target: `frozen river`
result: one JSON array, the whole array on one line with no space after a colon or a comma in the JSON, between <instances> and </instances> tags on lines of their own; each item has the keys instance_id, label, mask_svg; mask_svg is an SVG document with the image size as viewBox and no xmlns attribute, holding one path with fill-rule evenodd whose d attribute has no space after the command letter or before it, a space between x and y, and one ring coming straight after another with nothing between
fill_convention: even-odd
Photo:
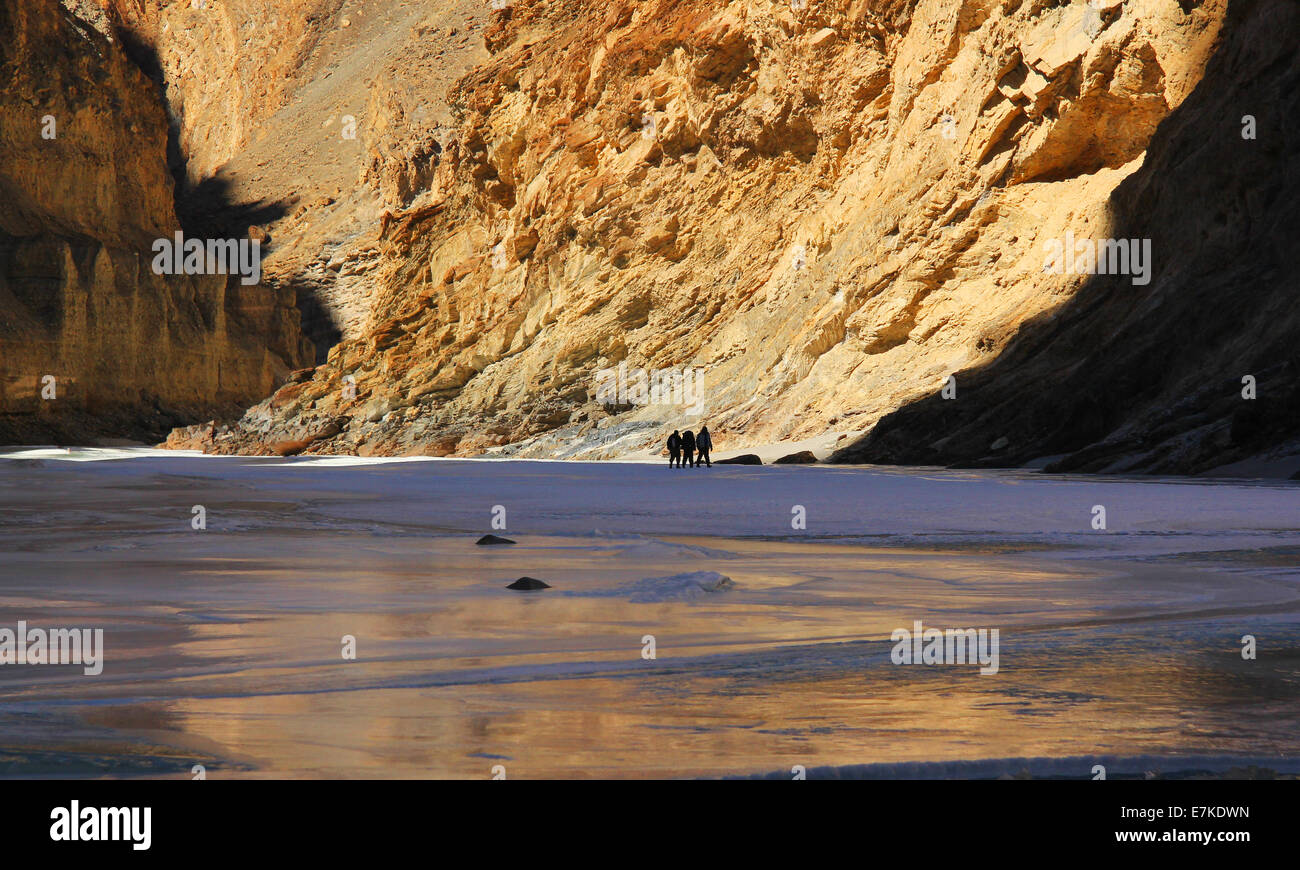
<instances>
[{"instance_id":1,"label":"frozen river","mask_svg":"<svg viewBox=\"0 0 1300 870\"><path fill-rule=\"evenodd\" d=\"M198 763L209 777L647 777L773 775L831 767L836 775L1090 776L1099 762L1114 776L1228 771L1250 765L1300 771L1300 483L1055 477L1025 472L964 472L842 467L732 466L676 471L646 463L204 457L144 450L26 450L0 454L0 629L103 629L102 672L70 664L0 664L0 776L189 776ZM979 664L896 664L891 633L919 622L938 629L998 629L998 672L981 674ZM537 593L504 588L523 575L551 584ZM489 532L515 539L515 546L475 546Z\"/></svg>"}]
</instances>

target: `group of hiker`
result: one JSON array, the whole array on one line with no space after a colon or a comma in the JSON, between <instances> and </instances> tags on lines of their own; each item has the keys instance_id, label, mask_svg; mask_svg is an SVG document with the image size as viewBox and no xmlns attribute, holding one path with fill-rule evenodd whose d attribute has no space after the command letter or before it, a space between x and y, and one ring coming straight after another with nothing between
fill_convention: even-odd
<instances>
[{"instance_id":1,"label":"group of hiker","mask_svg":"<svg viewBox=\"0 0 1300 870\"><path fill-rule=\"evenodd\" d=\"M698 467L703 466L711 467L710 453L712 448L712 441L706 424L697 434L689 430L679 434L678 430L674 430L667 440L670 464L670 468Z\"/></svg>"}]
</instances>

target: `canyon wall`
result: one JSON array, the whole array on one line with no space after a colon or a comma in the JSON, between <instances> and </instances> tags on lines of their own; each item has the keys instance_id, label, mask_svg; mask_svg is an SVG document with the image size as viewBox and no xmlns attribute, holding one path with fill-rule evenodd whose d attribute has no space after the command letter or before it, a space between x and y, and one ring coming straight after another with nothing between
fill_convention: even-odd
<instances>
[{"instance_id":1,"label":"canyon wall","mask_svg":"<svg viewBox=\"0 0 1300 870\"><path fill-rule=\"evenodd\" d=\"M95 7L45 0L0 5L0 155L0 430L0 443L60 441L84 443L102 435L157 439L174 426L219 413L232 413L270 392L310 356L300 336L292 294L239 283L218 275L162 276L151 271L153 240L179 231L166 159L167 121L155 87L90 18Z\"/></svg>"},{"instance_id":2,"label":"canyon wall","mask_svg":"<svg viewBox=\"0 0 1300 870\"><path fill-rule=\"evenodd\" d=\"M719 444L793 441L833 432L845 447L886 414L938 390L949 375L998 360L1023 324L1062 309L1086 284L1085 276L1044 272L1043 243L1062 236L1109 237L1118 219L1110 195L1142 165L1155 130L1194 92L1218 43L1227 0L1075 0L838 0L834 2L561 2L516 2L490 13L485 57L448 92L454 129L441 132L433 164L413 169L408 143L430 141L432 125L419 123L420 89L386 89L382 117L368 118L371 160L363 181L390 192L374 238L363 240L371 292L365 326L331 350L326 364L288 384L233 425L177 434L173 442L219 451L254 451L615 456L657 445L670 430L707 420ZM704 377L699 405L640 404L635 393L614 404L597 400L603 371L696 370Z\"/></svg>"},{"instance_id":3,"label":"canyon wall","mask_svg":"<svg viewBox=\"0 0 1300 870\"><path fill-rule=\"evenodd\" d=\"M177 185L181 222L204 234L236 235L251 231L268 240L264 270L267 284L291 291L303 313L303 328L317 345L320 363L333 342L362 335L376 294L377 233L386 209L406 206L414 188L421 188L453 124L445 91L488 53L481 37L489 6L479 0L275 0L183 0L82 0L98 3L110 31L163 94L170 123L169 160ZM396 168L382 175L374 170L380 161Z\"/></svg>"},{"instance_id":4,"label":"canyon wall","mask_svg":"<svg viewBox=\"0 0 1300 870\"><path fill-rule=\"evenodd\" d=\"M1114 236L1151 239L1155 260L1153 280L1142 287L1116 276L1088 276L1066 305L1021 324L1015 341L992 362L957 374L957 400L934 395L889 415L862 441L846 447L837 457L844 461L1005 467L1035 460L1053 471L1300 475L1300 323L1295 314L1300 243L1293 230L1300 222L1300 7L1290 2L1238 0L1230 8L1222 42L1197 89L1162 125L1149 144L1144 165L1117 187L1110 200Z\"/></svg>"},{"instance_id":5,"label":"canyon wall","mask_svg":"<svg viewBox=\"0 0 1300 870\"><path fill-rule=\"evenodd\" d=\"M1207 471L1237 460L1295 451L1295 340L1286 298L1294 143L1295 4L1284 0L834 0L830 2L339 0L68 0L95 29L60 20L99 48L69 53L68 83L6 100L68 100L101 130L66 160L72 174L45 172L37 125L3 127L15 155L2 176L15 208L5 222L6 289L27 321L5 327L36 348L35 323L64 342L83 333L76 309L32 306L51 279L169 294L177 313L134 327L149 335L215 336L190 375L169 378L174 401L262 399L243 413L173 433L168 444L222 452L616 457L656 449L669 431L708 422L720 447L815 441L841 461L1013 465L1108 471ZM263 238L268 295L191 278L155 283L127 255L179 223L193 232ZM161 397L156 351L113 319L112 334L87 334L78 347L130 372L101 377ZM1125 275L1090 275L1091 267L1044 268L1051 244L1080 240L1123 249ZM641 372L698 374L699 396L639 394ZM316 347L316 368L295 370L309 358L293 329L292 301ZM44 247L88 242L111 252L103 260ZM30 394L42 357L5 388ZM58 210L76 190L94 190L92 206ZM631 392L601 394L614 371Z\"/></svg>"}]
</instances>

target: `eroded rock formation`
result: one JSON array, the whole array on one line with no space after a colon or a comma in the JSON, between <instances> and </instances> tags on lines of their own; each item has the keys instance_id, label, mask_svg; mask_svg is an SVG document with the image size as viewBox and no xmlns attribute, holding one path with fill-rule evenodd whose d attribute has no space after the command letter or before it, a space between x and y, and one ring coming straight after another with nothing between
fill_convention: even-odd
<instances>
[{"instance_id":1,"label":"eroded rock formation","mask_svg":"<svg viewBox=\"0 0 1300 870\"><path fill-rule=\"evenodd\" d=\"M0 442L90 441L103 434L156 439L174 426L220 412L230 413L274 389L305 356L291 294L227 281L226 276L159 276L151 270L151 242L178 231L165 155L167 122L153 85L105 34L55 0L27 0L0 6L0 187Z\"/></svg>"},{"instance_id":2,"label":"eroded rock formation","mask_svg":"<svg viewBox=\"0 0 1300 870\"><path fill-rule=\"evenodd\" d=\"M1144 165L1120 184L1111 198L1113 236L1151 239L1156 262L1152 281L1143 287L1113 276L1088 277L1066 303L1021 325L1016 340L994 361L958 374L958 400L933 396L889 415L862 441L840 452L841 461L1006 466L1036 460L1052 471L1261 474L1290 477L1300 465L1300 325L1295 316L1297 239L1300 214L1300 4L1243 0L1231 4L1222 42L1195 92L1174 111L1151 139Z\"/></svg>"},{"instance_id":3,"label":"eroded rock formation","mask_svg":"<svg viewBox=\"0 0 1300 870\"><path fill-rule=\"evenodd\" d=\"M299 371L238 419L175 432L169 444L225 452L615 457L659 444L669 431L707 421L718 443L731 447L841 435L839 460L1012 465L1063 453L1061 468L1201 470L1289 443L1293 334L1283 308L1294 112L1295 5L1281 0L910 0L437 2L96 0L107 31L153 79L167 104L173 171L180 180L182 221L269 237L268 282L298 302L322 364ZM1102 276L1043 268L1053 240L1151 240L1145 275ZM698 404L655 404L635 392L604 402L599 389L608 372L702 372ZM1244 408L1232 384L1253 373L1269 399ZM1237 316L1221 316L1223 294L1245 282L1252 288ZM1245 114L1258 118L1258 139L1241 138ZM953 375L957 399L938 395Z\"/></svg>"},{"instance_id":4,"label":"eroded rock formation","mask_svg":"<svg viewBox=\"0 0 1300 870\"><path fill-rule=\"evenodd\" d=\"M1217 44L1226 1L860 0L827 3L569 2L517 2L493 14L484 40L490 52L449 94L455 122L428 171L413 171L408 142L428 141L434 126L418 123L419 89L386 92L384 116L404 119L372 130L368 182L393 191L373 241L368 322L361 332L332 349L326 364L199 443L216 451L269 451L277 444L306 441L305 452L612 456L656 443L674 426L706 417L719 442L736 445L869 430L883 415L938 389L948 375L995 360L1024 322L1061 308L1085 285L1084 276L1043 272L1043 242L1071 231L1080 237L1108 238L1116 221L1109 195L1141 166L1155 129L1193 93ZM621 363L635 370L696 369L705 373L700 406L597 402L598 374Z\"/></svg>"},{"instance_id":5,"label":"eroded rock formation","mask_svg":"<svg viewBox=\"0 0 1300 870\"><path fill-rule=\"evenodd\" d=\"M385 209L401 209L426 184L453 121L444 92L486 53L481 31L489 11L486 1L401 2L384 0L186 0L82 0L100 3L111 30L165 96L171 125L170 164L177 181L182 222L200 232L221 235L260 232L270 235L264 267L268 284L292 290L303 313L303 326L322 356L336 340L364 335L377 285L378 233Z\"/></svg>"}]
</instances>

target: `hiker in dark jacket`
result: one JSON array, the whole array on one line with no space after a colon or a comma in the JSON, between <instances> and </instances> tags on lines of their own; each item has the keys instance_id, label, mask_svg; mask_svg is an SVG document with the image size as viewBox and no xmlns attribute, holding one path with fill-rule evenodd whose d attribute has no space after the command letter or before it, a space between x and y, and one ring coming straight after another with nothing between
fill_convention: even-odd
<instances>
[{"instance_id":1,"label":"hiker in dark jacket","mask_svg":"<svg viewBox=\"0 0 1300 870\"><path fill-rule=\"evenodd\" d=\"M696 444L698 451L698 457L696 461L696 468L702 464L706 464L711 467L710 453L712 446L712 442L711 437L706 425L701 428L696 438Z\"/></svg>"},{"instance_id":2,"label":"hiker in dark jacket","mask_svg":"<svg viewBox=\"0 0 1300 870\"><path fill-rule=\"evenodd\" d=\"M688 430L682 434L682 441L683 457L687 467L694 467L695 461L693 457L696 446L696 437L692 431Z\"/></svg>"},{"instance_id":3,"label":"hiker in dark jacket","mask_svg":"<svg viewBox=\"0 0 1300 870\"><path fill-rule=\"evenodd\" d=\"M680 467L681 455L682 439L677 430L674 430L667 440L667 446L670 458L670 468L676 467Z\"/></svg>"}]
</instances>

